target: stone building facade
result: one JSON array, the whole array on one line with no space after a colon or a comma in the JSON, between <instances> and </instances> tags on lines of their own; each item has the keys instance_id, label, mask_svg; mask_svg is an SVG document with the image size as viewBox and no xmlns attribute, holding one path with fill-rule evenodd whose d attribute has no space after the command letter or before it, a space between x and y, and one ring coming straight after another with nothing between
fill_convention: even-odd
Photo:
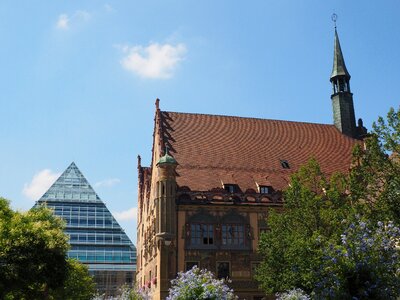
<instances>
[{"instance_id":1,"label":"stone building facade","mask_svg":"<svg viewBox=\"0 0 400 300\"><path fill-rule=\"evenodd\" d=\"M335 29L334 64L331 78L333 92L331 96L334 116L334 125L224 116L161 111L158 98L156 104L151 167L143 167L139 155L138 163L137 274L136 279L138 286L145 287L150 291L153 299L164 299L168 293L170 280L176 277L177 272L188 270L195 265L212 271L220 278L229 277L232 281L231 285L241 299L262 299L263 295L254 279L255 270L261 259L256 250L261 232L268 230L266 222L270 210L283 207L282 191L288 184L291 174L313 157L320 163L322 171L328 175L338 171L347 172L350 166L352 149L366 131L360 120L356 127L352 95L349 84L350 76L345 65L337 33Z\"/></svg>"}]
</instances>

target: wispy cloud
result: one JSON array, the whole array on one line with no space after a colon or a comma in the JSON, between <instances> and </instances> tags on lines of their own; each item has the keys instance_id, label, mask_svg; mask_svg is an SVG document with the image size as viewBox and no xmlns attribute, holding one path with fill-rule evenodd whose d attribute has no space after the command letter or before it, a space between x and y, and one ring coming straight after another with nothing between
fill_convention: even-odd
<instances>
[{"instance_id":1,"label":"wispy cloud","mask_svg":"<svg viewBox=\"0 0 400 300\"><path fill-rule=\"evenodd\" d=\"M116 178L109 178L95 183L94 186L97 187L111 187L119 183L120 181L120 179Z\"/></svg>"},{"instance_id":2,"label":"wispy cloud","mask_svg":"<svg viewBox=\"0 0 400 300\"><path fill-rule=\"evenodd\" d=\"M56 28L60 30L67 30L71 28L73 26L82 22L86 22L90 20L92 16L92 14L84 10L78 10L73 13L73 14L69 15L65 13L59 15L56 24Z\"/></svg>"},{"instance_id":3,"label":"wispy cloud","mask_svg":"<svg viewBox=\"0 0 400 300\"><path fill-rule=\"evenodd\" d=\"M104 7L105 11L110 13L115 11L115 10L110 4L106 3L103 7Z\"/></svg>"},{"instance_id":4,"label":"wispy cloud","mask_svg":"<svg viewBox=\"0 0 400 300\"><path fill-rule=\"evenodd\" d=\"M60 15L59 16L56 25L57 28L63 30L67 30L69 27L69 18L67 14L62 14Z\"/></svg>"},{"instance_id":5,"label":"wispy cloud","mask_svg":"<svg viewBox=\"0 0 400 300\"><path fill-rule=\"evenodd\" d=\"M183 60L187 50L185 45L181 43L176 45L152 43L147 48L140 45L131 47L123 46L119 48L127 55L121 60L121 65L127 70L143 78L158 79L167 79L172 77L177 66L178 66L179 62Z\"/></svg>"},{"instance_id":6,"label":"wispy cloud","mask_svg":"<svg viewBox=\"0 0 400 300\"><path fill-rule=\"evenodd\" d=\"M35 174L32 179L30 183L25 184L22 193L27 197L30 199L34 200L38 200L47 190L61 174L62 173L55 173L50 170L51 169L44 169Z\"/></svg>"},{"instance_id":7,"label":"wispy cloud","mask_svg":"<svg viewBox=\"0 0 400 300\"><path fill-rule=\"evenodd\" d=\"M129 209L124 211L118 212L114 212L113 214L115 218L119 221L135 221L137 218L137 207L133 207Z\"/></svg>"}]
</instances>

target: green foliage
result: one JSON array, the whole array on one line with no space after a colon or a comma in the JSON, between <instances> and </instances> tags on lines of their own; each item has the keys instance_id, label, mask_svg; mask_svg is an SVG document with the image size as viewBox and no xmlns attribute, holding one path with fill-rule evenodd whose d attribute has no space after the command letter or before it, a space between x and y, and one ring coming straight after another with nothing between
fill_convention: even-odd
<instances>
[{"instance_id":1,"label":"green foliage","mask_svg":"<svg viewBox=\"0 0 400 300\"><path fill-rule=\"evenodd\" d=\"M145 289L139 289L136 287L130 287L126 285L124 285L119 289L120 294L118 297L119 300L150 300L149 291Z\"/></svg>"},{"instance_id":2,"label":"green foliage","mask_svg":"<svg viewBox=\"0 0 400 300\"><path fill-rule=\"evenodd\" d=\"M343 245L343 233L349 231L349 226L356 224L359 216L370 221L371 233L381 222L392 222L393 226L399 225L400 220L400 107L398 111L390 109L386 121L381 117L374 126L374 131L364 141L365 145L357 145L353 152L353 164L349 175L335 174L328 181L322 173L317 162L313 158L296 173L292 176L290 185L284 194L285 203L282 211L271 211L267 221L270 231L260 236L259 251L264 259L257 271L257 278L262 288L269 294L299 288L313 296L322 279L329 279L325 289L337 283L338 289L332 294L324 295L323 299L341 299L339 295L353 295L361 299L359 294L345 291L350 286L368 287L384 286L383 282L393 282L388 279L396 275L398 265L393 264L388 268L389 263L381 256L382 250L375 243L372 247L357 248L363 243L368 245L372 240L379 241L383 238L376 235L371 237L365 232L358 232L357 239L350 240L347 245ZM344 246L360 251L358 257L344 256ZM337 275L337 282L330 282L334 269ZM333 260L327 264L327 252ZM360 267L359 257L366 258ZM367 267L369 276L365 276ZM326 268L321 271L320 265ZM400 289L396 284L391 286ZM376 262L380 261L384 266Z\"/></svg>"},{"instance_id":3,"label":"green foliage","mask_svg":"<svg viewBox=\"0 0 400 300\"><path fill-rule=\"evenodd\" d=\"M387 115L387 121L385 121L383 117L379 117L377 122L373 124L373 129L377 136L378 136L384 150L391 153L395 153L400 154L400 107L396 112L394 108L390 108L390 109Z\"/></svg>"},{"instance_id":4,"label":"green foliage","mask_svg":"<svg viewBox=\"0 0 400 300\"><path fill-rule=\"evenodd\" d=\"M350 176L351 186L350 184L351 194L361 213L376 221L394 221L398 226L400 223L400 183L400 108L396 112L392 107L387 116L387 123L381 116L373 126L374 130L370 136L365 140L365 150L360 146L355 149L353 167Z\"/></svg>"},{"instance_id":5,"label":"green foliage","mask_svg":"<svg viewBox=\"0 0 400 300\"><path fill-rule=\"evenodd\" d=\"M341 241L336 244L331 244L325 247L323 261L318 272L319 278L314 290L314 296L318 299L374 299L378 300L395 299L400 295L400 278L398 272L400 266L399 257L399 252L396 245L400 240L400 229L391 222L386 223L380 222L376 224L362 220L357 217L355 222L350 223L341 236Z\"/></svg>"},{"instance_id":6,"label":"green foliage","mask_svg":"<svg viewBox=\"0 0 400 300\"><path fill-rule=\"evenodd\" d=\"M63 286L55 290L50 292L51 298L54 299L73 300L77 299L82 300L89 300L93 298L96 292L95 285L93 278L89 274L87 266L84 265L73 259L67 259L67 275L65 280Z\"/></svg>"},{"instance_id":7,"label":"green foliage","mask_svg":"<svg viewBox=\"0 0 400 300\"><path fill-rule=\"evenodd\" d=\"M79 265L71 261L67 261L66 257L69 246L67 237L63 231L64 224L62 220L54 216L51 211L43 207L33 209L27 212L15 212L9 207L9 203L5 198L0 198L0 299L51 299L53 293L66 286L74 286L72 282L84 273Z\"/></svg>"},{"instance_id":8,"label":"green foliage","mask_svg":"<svg viewBox=\"0 0 400 300\"><path fill-rule=\"evenodd\" d=\"M291 289L296 287L310 293L318 279L315 272L322 261L324 243L328 240L338 238L339 234L338 230L342 227L341 220L350 213L351 207L345 194L344 195L346 182L343 175L335 174L330 182L325 179L316 160L312 159L292 176L291 183L284 195L285 203L282 212L272 211L269 216L267 221L270 230L262 235L259 246L259 252L265 258L258 269L256 278L260 281L262 288L268 293L274 293Z\"/></svg>"}]
</instances>

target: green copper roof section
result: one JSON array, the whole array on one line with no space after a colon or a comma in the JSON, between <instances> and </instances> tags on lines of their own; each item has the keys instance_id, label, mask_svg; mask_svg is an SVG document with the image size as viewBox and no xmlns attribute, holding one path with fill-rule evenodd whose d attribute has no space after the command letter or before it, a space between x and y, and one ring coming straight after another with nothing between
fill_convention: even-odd
<instances>
[{"instance_id":1,"label":"green copper roof section","mask_svg":"<svg viewBox=\"0 0 400 300\"><path fill-rule=\"evenodd\" d=\"M95 202L100 202L102 201L73 161L69 166L54 183L40 199L39 201L49 201L53 200L58 201L71 201L75 202L77 201L88 202L86 201Z\"/></svg>"},{"instance_id":2,"label":"green copper roof section","mask_svg":"<svg viewBox=\"0 0 400 300\"><path fill-rule=\"evenodd\" d=\"M157 165L162 164L173 164L177 165L177 160L176 162L175 158L170 155L169 154L168 147L166 147L165 154L165 155L161 157L157 163Z\"/></svg>"},{"instance_id":3,"label":"green copper roof section","mask_svg":"<svg viewBox=\"0 0 400 300\"><path fill-rule=\"evenodd\" d=\"M332 73L330 78L332 79L335 77L340 76L344 76L348 78L352 77L351 76L347 70L342 52L336 28L335 27L335 31L334 52L334 57Z\"/></svg>"}]
</instances>

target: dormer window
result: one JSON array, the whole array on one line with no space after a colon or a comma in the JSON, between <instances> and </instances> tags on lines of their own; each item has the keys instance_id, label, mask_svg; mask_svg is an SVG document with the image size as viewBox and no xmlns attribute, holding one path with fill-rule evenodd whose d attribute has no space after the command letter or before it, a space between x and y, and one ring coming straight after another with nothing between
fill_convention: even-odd
<instances>
[{"instance_id":1,"label":"dormer window","mask_svg":"<svg viewBox=\"0 0 400 300\"><path fill-rule=\"evenodd\" d=\"M280 160L281 165L283 169L290 169L290 166L287 160Z\"/></svg>"},{"instance_id":2,"label":"dormer window","mask_svg":"<svg viewBox=\"0 0 400 300\"><path fill-rule=\"evenodd\" d=\"M265 186L261 185L260 187L259 185L259 190L260 194L270 194L272 191L272 187L270 186Z\"/></svg>"},{"instance_id":3,"label":"dormer window","mask_svg":"<svg viewBox=\"0 0 400 300\"><path fill-rule=\"evenodd\" d=\"M224 184L223 186L225 190L229 193L235 193L239 192L239 188L237 184Z\"/></svg>"}]
</instances>

